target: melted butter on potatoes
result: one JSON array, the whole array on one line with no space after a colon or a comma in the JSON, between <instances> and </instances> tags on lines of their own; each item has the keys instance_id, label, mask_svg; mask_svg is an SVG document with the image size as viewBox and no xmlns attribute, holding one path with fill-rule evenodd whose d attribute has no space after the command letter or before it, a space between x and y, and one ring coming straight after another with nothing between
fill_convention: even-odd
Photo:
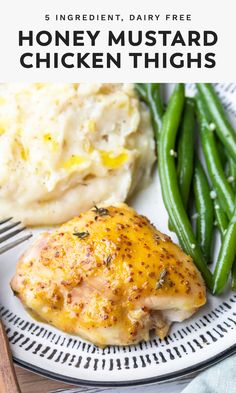
<instances>
[{"instance_id":1,"label":"melted butter on potatoes","mask_svg":"<svg viewBox=\"0 0 236 393\"><path fill-rule=\"evenodd\" d=\"M10 216L14 210L14 217L29 225L54 224L62 222L91 207L93 203L103 201L116 202L125 200L138 184L144 184L148 178L155 158L152 132L149 115L146 108L138 101L132 84L51 84L35 83L33 84L1 84L0 89L0 216Z\"/></svg>"}]
</instances>

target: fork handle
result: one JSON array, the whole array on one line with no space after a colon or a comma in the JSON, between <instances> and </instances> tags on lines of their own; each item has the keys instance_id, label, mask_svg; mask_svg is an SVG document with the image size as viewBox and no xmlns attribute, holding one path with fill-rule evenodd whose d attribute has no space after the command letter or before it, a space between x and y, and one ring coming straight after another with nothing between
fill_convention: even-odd
<instances>
[{"instance_id":1,"label":"fork handle","mask_svg":"<svg viewBox=\"0 0 236 393\"><path fill-rule=\"evenodd\" d=\"M21 392L16 376L12 358L11 351L9 346L8 339L5 332L4 326L1 320L0 321L0 393L21 393Z\"/></svg>"}]
</instances>

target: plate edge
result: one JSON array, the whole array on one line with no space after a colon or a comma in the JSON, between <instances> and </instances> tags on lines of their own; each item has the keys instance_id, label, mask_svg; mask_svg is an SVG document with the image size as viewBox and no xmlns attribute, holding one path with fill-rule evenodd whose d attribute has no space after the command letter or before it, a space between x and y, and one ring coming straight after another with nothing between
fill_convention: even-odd
<instances>
[{"instance_id":1,"label":"plate edge","mask_svg":"<svg viewBox=\"0 0 236 393\"><path fill-rule=\"evenodd\" d=\"M53 372L49 372L37 366L33 366L29 363L21 360L13 356L14 363L19 366L27 370L51 379L63 382L69 384L73 385L77 385L99 387L127 387L152 384L157 383L162 383L179 379L183 377L191 374L205 369L236 353L236 343L234 345L223 351L217 355L212 357L208 360L202 362L177 372L170 373L160 376L152 377L139 380L133 380L121 382L117 381L91 381L70 377L61 376L61 375Z\"/></svg>"}]
</instances>

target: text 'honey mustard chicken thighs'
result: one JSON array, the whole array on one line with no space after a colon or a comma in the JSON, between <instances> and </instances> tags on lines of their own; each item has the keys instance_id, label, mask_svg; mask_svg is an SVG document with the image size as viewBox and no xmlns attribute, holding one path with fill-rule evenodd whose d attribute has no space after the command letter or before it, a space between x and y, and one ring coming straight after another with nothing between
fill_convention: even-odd
<instances>
[{"instance_id":1,"label":"text 'honey mustard chicken thighs'","mask_svg":"<svg viewBox=\"0 0 236 393\"><path fill-rule=\"evenodd\" d=\"M191 316L206 300L205 287L202 277L192 261L170 238L156 230L147 218L139 215L131 208L123 203L115 206L95 207L64 224L54 232L41 234L19 260L16 273L11 282L11 286L24 305L40 319L68 333L75 334L100 346L111 345L130 345L149 338L150 329L154 331L161 338L165 337L172 322L181 321Z\"/></svg>"}]
</instances>

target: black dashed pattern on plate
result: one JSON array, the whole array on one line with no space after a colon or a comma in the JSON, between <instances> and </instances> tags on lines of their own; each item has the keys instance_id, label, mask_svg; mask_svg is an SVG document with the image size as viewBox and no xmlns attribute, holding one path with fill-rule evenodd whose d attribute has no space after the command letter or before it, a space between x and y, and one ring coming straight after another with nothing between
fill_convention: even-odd
<instances>
[{"instance_id":1,"label":"black dashed pattern on plate","mask_svg":"<svg viewBox=\"0 0 236 393\"><path fill-rule=\"evenodd\" d=\"M233 330L235 331L236 321L236 314L233 310L232 306L236 301L236 295L232 295L227 302L225 301L213 310L198 318L195 322L190 321L183 329L180 324L177 330L171 333L162 341L156 337L147 342L143 342L135 346L119 347L108 347L104 349L99 348L89 343L84 342L75 336L72 337L59 332L54 332L49 325L42 326L37 323L27 321L18 316L3 306L0 309L1 315L6 326L6 330L9 340L14 350L16 346L42 358L46 358L48 361L76 368L92 369L96 372L103 370L107 372L115 370L120 371L141 368L145 368L153 364L159 364L189 356L193 353L198 352L213 344L218 340L222 339ZM216 321L224 315L224 320L219 323ZM136 351L138 355L134 355Z\"/></svg>"}]
</instances>

